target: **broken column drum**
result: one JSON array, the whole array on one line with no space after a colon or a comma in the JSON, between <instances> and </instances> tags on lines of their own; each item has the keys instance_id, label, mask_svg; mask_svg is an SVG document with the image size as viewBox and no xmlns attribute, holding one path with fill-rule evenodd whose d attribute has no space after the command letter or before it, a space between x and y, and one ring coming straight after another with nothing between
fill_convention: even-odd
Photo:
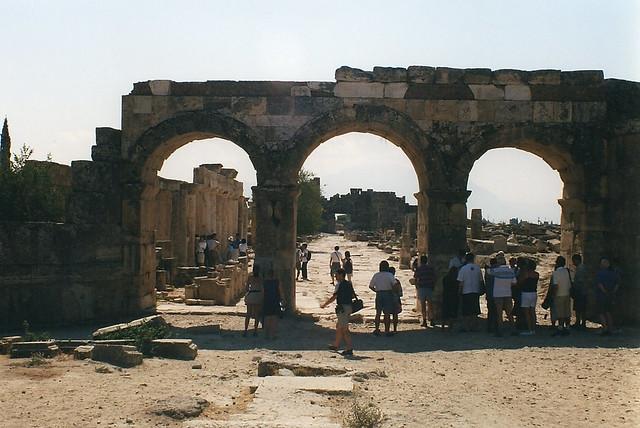
<instances>
[{"instance_id":1,"label":"broken column drum","mask_svg":"<svg viewBox=\"0 0 640 428\"><path fill-rule=\"evenodd\" d=\"M157 172L166 158L180 147L196 139L219 137L233 142L247 152L257 172L257 184L253 189L252 235L257 263L273 268L286 293L287 308L295 308L294 254L298 189L296 175L312 151L329 138L351 132L365 132L384 137L400 147L410 159L418 176L417 250L427 252L440 275L445 273L448 259L465 245L467 223L466 212L468 175L475 161L492 148L513 147L538 155L559 173L564 185L562 200L562 251L581 252L589 269L594 270L601 254L609 254L625 275L618 308L625 319L637 319L640 300L640 219L637 214L640 186L629 186L640 181L640 87L638 83L604 78L602 71L452 69L441 67L413 66L408 69L377 67L370 71L339 67L335 82L252 82L218 81L196 82L150 81L135 83L131 92L122 98L122 130L98 128L91 162L72 163L72 187L64 226L33 226L44 232L67 237L81 257L63 257L66 248L49 248L49 258L22 270L66 272L28 288L19 286L19 278L2 281L6 298L0 304L1 324L15 324L34 317L69 321L150 311L155 307L155 220L154 203L157 192ZM22 242L25 226L4 227L0 236L3 242ZM0 271L29 259L19 251L4 253ZM99 233L103 240L86 243L80 238ZM74 308L65 314L46 308ZM39 292L48 299L33 298Z\"/></svg>"}]
</instances>

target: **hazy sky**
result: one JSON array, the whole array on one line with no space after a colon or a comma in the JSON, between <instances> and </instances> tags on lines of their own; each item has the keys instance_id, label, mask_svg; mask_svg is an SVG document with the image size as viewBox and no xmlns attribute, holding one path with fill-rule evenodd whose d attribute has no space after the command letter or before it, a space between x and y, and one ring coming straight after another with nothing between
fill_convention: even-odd
<instances>
[{"instance_id":1,"label":"hazy sky","mask_svg":"<svg viewBox=\"0 0 640 428\"><path fill-rule=\"evenodd\" d=\"M319 2L287 1L52 1L0 0L2 63L0 67L0 115L8 117L14 146L24 142L35 148L35 158L43 158L51 151L56 162L67 163L74 159L89 159L96 126L120 127L120 97L131 90L133 82L154 79L186 81L211 80L333 80L334 70L343 64L370 70L374 65L407 66L414 64L459 67L518 68L603 69L606 77L640 81L640 2L636 1L431 1L351 1ZM489 218L501 219L516 216L534 219L539 216L557 220L556 200L560 193L557 174L536 157L508 155L511 177L501 168L497 177L496 163L503 152L490 152L476 163L468 188L474 191L469 206L481 206ZM311 155L306 166L322 178L328 195L351 187L372 187L410 196L415 190L415 175L402 151L376 137L349 134L322 145ZM230 151L231 144L217 141L191 144L173 154L162 173L190 177L192 168L200 163L217 161L232 167L247 169L245 153ZM536 177L532 192L541 194L550 211L535 201L531 207L524 206L516 191L503 187L526 170L526 180ZM382 184L374 172L381 159L386 159L394 173L386 176ZM332 160L348 151L349 166Z\"/></svg>"}]
</instances>

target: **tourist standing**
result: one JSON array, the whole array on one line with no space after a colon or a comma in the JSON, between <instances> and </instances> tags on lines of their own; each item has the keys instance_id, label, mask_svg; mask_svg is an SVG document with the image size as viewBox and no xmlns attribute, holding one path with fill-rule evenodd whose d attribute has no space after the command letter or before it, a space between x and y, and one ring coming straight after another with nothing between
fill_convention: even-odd
<instances>
[{"instance_id":1,"label":"tourist standing","mask_svg":"<svg viewBox=\"0 0 640 428\"><path fill-rule=\"evenodd\" d=\"M239 256L242 257L246 257L248 253L248 246L247 241L244 237L243 239L241 239L239 246Z\"/></svg>"},{"instance_id":2,"label":"tourist standing","mask_svg":"<svg viewBox=\"0 0 640 428\"><path fill-rule=\"evenodd\" d=\"M266 337L269 339L276 339L278 318L281 314L281 303L284 293L282 292L280 282L275 278L273 269L269 269L267 277L263 282L263 290L264 295L263 306L264 325Z\"/></svg>"},{"instance_id":3,"label":"tourist standing","mask_svg":"<svg viewBox=\"0 0 640 428\"><path fill-rule=\"evenodd\" d=\"M573 281L573 307L576 319L573 328L586 329L586 317L588 293L587 284L587 274L586 267L582 262L582 258L580 254L574 254L572 257L572 261L575 267L575 271Z\"/></svg>"},{"instance_id":4,"label":"tourist standing","mask_svg":"<svg viewBox=\"0 0 640 428\"><path fill-rule=\"evenodd\" d=\"M420 264L414 274L416 290L422 315L422 327L428 327L427 320L433 325L433 308L432 304L433 300L433 293L437 279L435 270L432 266L428 264L428 259L426 255L422 255L420 258Z\"/></svg>"},{"instance_id":5,"label":"tourist standing","mask_svg":"<svg viewBox=\"0 0 640 428\"><path fill-rule=\"evenodd\" d=\"M459 286L459 292L462 296L462 313L464 321L462 332L469 331L477 331L477 316L481 313L479 303L480 290L483 283L482 273L480 267L475 262L475 256L472 252L465 255L465 265L461 267L458 273L457 279Z\"/></svg>"},{"instance_id":6,"label":"tourist standing","mask_svg":"<svg viewBox=\"0 0 640 428\"><path fill-rule=\"evenodd\" d=\"M350 251L345 251L345 258L343 262L343 267L345 271L346 275L346 279L350 282L352 281L353 269L353 265L351 257Z\"/></svg>"},{"instance_id":7,"label":"tourist standing","mask_svg":"<svg viewBox=\"0 0 640 428\"><path fill-rule=\"evenodd\" d=\"M521 287L521 312L526 324L528 330L520 332L520 335L527 336L535 334L536 318L535 308L537 301L537 286L539 279L539 274L536 270L537 265L535 261L531 259L525 259L524 262L526 265L526 276L523 281Z\"/></svg>"},{"instance_id":8,"label":"tourist standing","mask_svg":"<svg viewBox=\"0 0 640 428\"><path fill-rule=\"evenodd\" d=\"M456 266L451 266L447 274L443 279L443 293L442 316L442 329L445 330L445 325L449 325L449 331L452 331L454 321L458 316L458 306L459 300L457 276L459 270Z\"/></svg>"},{"instance_id":9,"label":"tourist standing","mask_svg":"<svg viewBox=\"0 0 640 428\"><path fill-rule=\"evenodd\" d=\"M264 299L263 285L260 276L260 265L254 265L253 268L252 276L249 277L247 287L247 292L244 299L247 309L245 320L244 331L243 336L246 337L250 320L254 318L254 328L253 337L257 336L257 332L259 321L262 317L262 307Z\"/></svg>"},{"instance_id":10,"label":"tourist standing","mask_svg":"<svg viewBox=\"0 0 640 428\"><path fill-rule=\"evenodd\" d=\"M217 236L215 233L207 236L206 247L207 257L207 266L211 267L215 267L219 262L219 258L218 251L219 241L217 240Z\"/></svg>"},{"instance_id":11,"label":"tourist standing","mask_svg":"<svg viewBox=\"0 0 640 428\"><path fill-rule=\"evenodd\" d=\"M552 275L550 288L553 298L553 302L551 306L551 313L552 321L557 321L557 329L553 332L552 336L563 335L568 335L571 315L571 300L570 296L571 282L570 272L566 266L566 259L562 256L558 256L555 263L555 269Z\"/></svg>"},{"instance_id":12,"label":"tourist standing","mask_svg":"<svg viewBox=\"0 0 640 428\"><path fill-rule=\"evenodd\" d=\"M392 315L393 329L394 333L397 333L398 319L399 314L402 310L402 306L401 297L403 296L403 292L402 287L400 282L395 275L396 275L396 271L395 267L389 267L389 272L395 277L395 282L392 290L394 298L395 306Z\"/></svg>"},{"instance_id":13,"label":"tourist standing","mask_svg":"<svg viewBox=\"0 0 640 428\"><path fill-rule=\"evenodd\" d=\"M497 322L496 309L493 297L494 283L494 277L489 274L489 270L498 266L497 262L497 258L492 257L489 262L489 266L485 266L485 273L484 277L486 293L485 296L487 308L487 333L495 333L497 330Z\"/></svg>"},{"instance_id":14,"label":"tourist standing","mask_svg":"<svg viewBox=\"0 0 640 428\"><path fill-rule=\"evenodd\" d=\"M453 257L449 260L448 268L450 269L455 266L458 270L462 267L465 262L465 258L466 250L462 249L460 250L459 250L457 255Z\"/></svg>"},{"instance_id":15,"label":"tourist standing","mask_svg":"<svg viewBox=\"0 0 640 428\"><path fill-rule=\"evenodd\" d=\"M379 263L379 272L375 273L370 281L369 288L376 292L375 307L376 311L375 320L375 328L373 334L379 337L380 333L380 322L381 314L384 313L384 319L385 333L388 337L393 335L390 331L390 317L395 308L395 304L392 290L395 284L395 277L389 271L389 264L385 259Z\"/></svg>"},{"instance_id":16,"label":"tourist standing","mask_svg":"<svg viewBox=\"0 0 640 428\"><path fill-rule=\"evenodd\" d=\"M300 277L302 265L302 251L301 246L297 246L295 254L295 259L296 277L296 281L300 280Z\"/></svg>"},{"instance_id":17,"label":"tourist standing","mask_svg":"<svg viewBox=\"0 0 640 428\"><path fill-rule=\"evenodd\" d=\"M205 264L205 256L207 247L207 243L204 235L199 237L199 240L197 246L197 265L200 266L204 266Z\"/></svg>"},{"instance_id":18,"label":"tourist standing","mask_svg":"<svg viewBox=\"0 0 640 428\"><path fill-rule=\"evenodd\" d=\"M349 329L349 322L352 311L352 299L357 298L351 282L345 279L346 274L344 269L338 269L335 273L337 283L333 294L325 303L321 304L321 308L324 308L332 302L336 300L336 313L337 317L336 330L336 334L334 344L329 345L329 349L336 351L338 350L342 341L345 343L345 349L342 353L343 356L353 356L353 350L352 341Z\"/></svg>"},{"instance_id":19,"label":"tourist standing","mask_svg":"<svg viewBox=\"0 0 640 428\"><path fill-rule=\"evenodd\" d=\"M311 253L309 249L308 251L307 245L305 242L301 247L301 253L300 257L301 267L302 279L304 280L308 280L308 263L311 259Z\"/></svg>"},{"instance_id":20,"label":"tourist standing","mask_svg":"<svg viewBox=\"0 0 640 428\"><path fill-rule=\"evenodd\" d=\"M601 335L611 335L614 331L614 322L612 314L616 295L619 285L619 275L612 267L610 261L607 257L602 257L600 261L600 268L597 273L596 278L596 300L599 314L602 325Z\"/></svg>"},{"instance_id":21,"label":"tourist standing","mask_svg":"<svg viewBox=\"0 0 640 428\"><path fill-rule=\"evenodd\" d=\"M508 265L503 255L500 255L496 258L497 266L489 270L489 274L493 279L493 297L496 313L496 330L495 335L500 338L503 333L503 312L507 314L507 319L513 329L513 316L512 287L516 282L516 278L514 270Z\"/></svg>"},{"instance_id":22,"label":"tourist standing","mask_svg":"<svg viewBox=\"0 0 640 428\"><path fill-rule=\"evenodd\" d=\"M339 250L339 246L335 246L333 251L330 255L330 259L329 264L330 272L332 283L332 285L335 285L335 274L341 267L343 257Z\"/></svg>"}]
</instances>

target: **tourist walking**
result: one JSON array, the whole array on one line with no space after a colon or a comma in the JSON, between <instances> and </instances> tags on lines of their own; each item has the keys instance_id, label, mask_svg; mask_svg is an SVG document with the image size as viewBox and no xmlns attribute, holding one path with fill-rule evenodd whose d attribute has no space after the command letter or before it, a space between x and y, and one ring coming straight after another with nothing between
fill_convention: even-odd
<instances>
[{"instance_id":1,"label":"tourist walking","mask_svg":"<svg viewBox=\"0 0 640 428\"><path fill-rule=\"evenodd\" d=\"M427 320L433 325L433 293L437 279L435 270L432 266L428 264L428 259L426 255L422 255L420 258L420 264L414 273L416 292L420 306L422 317L422 327L428 327Z\"/></svg>"},{"instance_id":2,"label":"tourist walking","mask_svg":"<svg viewBox=\"0 0 640 428\"><path fill-rule=\"evenodd\" d=\"M353 269L353 263L351 257L350 251L345 251L345 258L343 262L343 267L346 273L346 279L351 282L352 281Z\"/></svg>"},{"instance_id":3,"label":"tourist walking","mask_svg":"<svg viewBox=\"0 0 640 428\"><path fill-rule=\"evenodd\" d=\"M401 297L403 296L403 292L402 287L400 282L395 275L396 275L396 271L395 267L389 267L389 272L395 277L395 282L392 290L395 304L394 310L392 314L393 332L397 334L398 319L399 313L403 312L402 311L402 306Z\"/></svg>"},{"instance_id":4,"label":"tourist walking","mask_svg":"<svg viewBox=\"0 0 640 428\"><path fill-rule=\"evenodd\" d=\"M251 319L254 319L254 328L253 337L257 336L257 331L259 322L262 317L262 309L264 298L262 279L260 277L260 265L254 265L252 275L248 278L247 291L244 300L247 307L243 336L246 337L249 325Z\"/></svg>"},{"instance_id":5,"label":"tourist walking","mask_svg":"<svg viewBox=\"0 0 640 428\"><path fill-rule=\"evenodd\" d=\"M506 262L504 255L498 255L496 258L497 266L489 270L489 274L493 279L493 299L496 312L496 327L495 336L501 337L503 333L503 311L506 315L511 327L514 329L512 311L513 313L512 287L516 282L516 278L514 270Z\"/></svg>"},{"instance_id":6,"label":"tourist walking","mask_svg":"<svg viewBox=\"0 0 640 428\"><path fill-rule=\"evenodd\" d=\"M448 331L452 331L454 321L458 316L459 297L457 277L459 269L455 266L451 266L447 274L443 279L443 292L442 315L442 329L444 330L446 325L450 326Z\"/></svg>"},{"instance_id":7,"label":"tourist walking","mask_svg":"<svg viewBox=\"0 0 640 428\"><path fill-rule=\"evenodd\" d=\"M308 263L311 259L311 251L307 249L307 244L305 243L301 245L300 254L300 260L302 279L304 280L308 280Z\"/></svg>"},{"instance_id":8,"label":"tourist walking","mask_svg":"<svg viewBox=\"0 0 640 428\"><path fill-rule=\"evenodd\" d=\"M242 238L239 245L239 256L242 257L246 257L248 253L248 247L247 240L244 238Z\"/></svg>"},{"instance_id":9,"label":"tourist walking","mask_svg":"<svg viewBox=\"0 0 640 428\"><path fill-rule=\"evenodd\" d=\"M335 246L333 251L330 255L330 259L329 264L330 272L332 283L332 285L335 285L335 274L337 270L341 268L342 262L343 257L339 250L339 246Z\"/></svg>"},{"instance_id":10,"label":"tourist walking","mask_svg":"<svg viewBox=\"0 0 640 428\"><path fill-rule=\"evenodd\" d=\"M485 296L487 308L487 333L495 333L497 330L497 320L496 309L493 297L494 281L494 277L489 274L489 270L498 266L496 257L492 257L489 262L488 266L485 265L485 273L484 277L486 293Z\"/></svg>"},{"instance_id":11,"label":"tourist walking","mask_svg":"<svg viewBox=\"0 0 640 428\"><path fill-rule=\"evenodd\" d=\"M349 322L352 311L352 301L356 296L352 283L345 278L346 274L345 269L338 269L335 273L337 283L332 295L327 301L320 305L321 308L324 308L334 301L336 301L336 310L337 319L335 340L333 344L329 345L329 349L336 351L340 348L341 342L344 341L345 349L342 353L343 356L353 356L353 348L352 341L349 329Z\"/></svg>"},{"instance_id":12,"label":"tourist walking","mask_svg":"<svg viewBox=\"0 0 640 428\"><path fill-rule=\"evenodd\" d=\"M525 259L524 262L526 266L526 275L520 288L521 294L520 300L521 302L521 310L522 316L526 322L527 330L520 332L520 335L527 336L535 334L536 318L536 314L535 309L537 301L537 286L539 279L539 274L536 270L537 265L535 261L531 259Z\"/></svg>"},{"instance_id":13,"label":"tourist walking","mask_svg":"<svg viewBox=\"0 0 640 428\"><path fill-rule=\"evenodd\" d=\"M381 314L384 314L384 320L385 334L388 336L394 335L390 332L390 317L395 309L395 303L392 290L395 284L395 277L389 271L389 264L385 259L379 263L379 272L375 273L370 281L369 288L376 292L375 305L376 313L374 322L375 326L373 334L379 336L380 334L380 322Z\"/></svg>"},{"instance_id":14,"label":"tourist walking","mask_svg":"<svg viewBox=\"0 0 640 428\"><path fill-rule=\"evenodd\" d=\"M580 254L574 254L572 257L572 262L575 266L575 270L573 278L573 307L575 314L575 322L573 328L586 329L586 318L588 294L587 283L587 275L586 266L582 263L582 258Z\"/></svg>"},{"instance_id":15,"label":"tourist walking","mask_svg":"<svg viewBox=\"0 0 640 428\"><path fill-rule=\"evenodd\" d=\"M482 273L480 267L475 262L475 256L472 252L465 255L465 264L459 270L457 279L459 286L459 292L462 297L462 312L464 323L461 332L470 331L477 331L477 319L480 312L479 299L481 287L483 283Z\"/></svg>"},{"instance_id":16,"label":"tourist walking","mask_svg":"<svg viewBox=\"0 0 640 428\"><path fill-rule=\"evenodd\" d=\"M610 261L607 257L602 257L600 261L600 268L597 273L596 278L596 301L599 315L602 325L601 335L611 335L614 331L614 322L612 314L615 301L616 294L619 287L619 275L612 267Z\"/></svg>"},{"instance_id":17,"label":"tourist walking","mask_svg":"<svg viewBox=\"0 0 640 428\"><path fill-rule=\"evenodd\" d=\"M263 311L265 334L268 339L276 339L278 318L281 316L281 304L284 294L281 288L280 282L275 278L273 269L269 269L266 278L263 282L263 290L264 298L262 311Z\"/></svg>"},{"instance_id":18,"label":"tourist walking","mask_svg":"<svg viewBox=\"0 0 640 428\"><path fill-rule=\"evenodd\" d=\"M552 296L551 315L552 321L557 322L557 328L552 334L553 336L562 335L569 335L569 329L571 314L571 301L570 297L571 281L570 273L566 265L566 259L562 256L558 256L555 263L555 269L552 274L550 287L550 291Z\"/></svg>"}]
</instances>

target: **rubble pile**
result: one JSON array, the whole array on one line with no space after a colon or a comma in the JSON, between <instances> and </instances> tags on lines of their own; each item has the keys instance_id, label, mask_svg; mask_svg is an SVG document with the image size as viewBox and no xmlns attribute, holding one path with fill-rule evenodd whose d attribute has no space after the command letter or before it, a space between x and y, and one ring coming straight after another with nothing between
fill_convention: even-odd
<instances>
[{"instance_id":1,"label":"rubble pile","mask_svg":"<svg viewBox=\"0 0 640 428\"><path fill-rule=\"evenodd\" d=\"M469 231L467 241L469 249L476 254L490 254L500 251L507 253L523 253L532 254L537 253L560 252L561 232L559 225L546 223L538 224L515 220L507 224L501 223L495 224L482 219L482 228L478 233L474 227L474 218L471 219L472 227Z\"/></svg>"}]
</instances>

